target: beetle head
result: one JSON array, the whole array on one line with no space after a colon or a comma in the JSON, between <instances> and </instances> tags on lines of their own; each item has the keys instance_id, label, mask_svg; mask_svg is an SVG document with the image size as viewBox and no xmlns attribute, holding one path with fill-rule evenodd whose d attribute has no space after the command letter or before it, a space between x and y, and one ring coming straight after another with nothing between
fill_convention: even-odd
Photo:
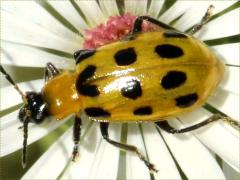
<instances>
[{"instance_id":1,"label":"beetle head","mask_svg":"<svg viewBox=\"0 0 240 180\"><path fill-rule=\"evenodd\" d=\"M27 92L26 95L26 101L27 101L20 110L18 116L20 121L23 122L26 117L29 121L30 122L38 124L44 121L45 118L49 116L49 115L46 103L45 103L41 93L37 93L32 91L33 92Z\"/></svg>"}]
</instances>

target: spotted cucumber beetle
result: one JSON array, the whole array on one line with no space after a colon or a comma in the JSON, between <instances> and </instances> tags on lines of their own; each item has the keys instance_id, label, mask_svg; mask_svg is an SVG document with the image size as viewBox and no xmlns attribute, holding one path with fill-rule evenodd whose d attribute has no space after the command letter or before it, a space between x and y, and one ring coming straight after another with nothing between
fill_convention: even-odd
<instances>
[{"instance_id":1,"label":"spotted cucumber beetle","mask_svg":"<svg viewBox=\"0 0 240 180\"><path fill-rule=\"evenodd\" d=\"M171 117L175 117L183 113L189 112L203 105L222 79L224 72L224 66L220 60L216 57L206 45L192 36L195 33L205 24L210 17L212 6L210 6L200 23L194 26L189 34L183 33L159 21L147 16L139 16L135 21L131 35L130 35L119 41L111 43L95 49L88 49L80 50L74 53L74 57L76 61L76 69L74 72L66 71L60 72L53 64L48 63L46 67L45 74L46 83L43 87L41 92L27 92L24 94L18 87L7 72L1 66L0 70L5 75L7 79L21 95L24 102L23 106L19 112L19 118L23 125L24 136L22 164L26 166L26 155L28 128L28 123L42 123L47 116L54 116L57 120L61 120L71 114L75 114L75 119L73 129L74 144L73 153L73 162L77 156L81 131L81 115L84 113L95 121L100 122L100 128L103 138L111 144L124 150L135 152L142 161L143 161L150 171L157 171L153 164L146 159L135 146L117 142L109 138L108 131L109 123L116 122L154 122L160 128L170 133L182 133L194 130L216 120L223 120L239 127L239 124L228 117L220 115L214 115L201 123L182 129L175 129L168 124L165 118ZM143 21L148 21L160 27L163 31L142 32L142 25Z\"/></svg>"}]
</instances>

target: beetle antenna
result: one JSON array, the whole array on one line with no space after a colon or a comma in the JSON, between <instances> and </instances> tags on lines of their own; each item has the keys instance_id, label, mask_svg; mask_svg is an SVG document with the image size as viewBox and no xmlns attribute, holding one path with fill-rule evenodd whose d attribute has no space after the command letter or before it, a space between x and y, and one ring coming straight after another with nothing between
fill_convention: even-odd
<instances>
[{"instance_id":1,"label":"beetle antenna","mask_svg":"<svg viewBox=\"0 0 240 180\"><path fill-rule=\"evenodd\" d=\"M0 66L0 70L2 74L4 74L6 79L11 83L21 96L25 104L27 104L27 99L25 95L20 89L16 83L15 83L11 77L5 70L2 66L1 64Z\"/></svg>"},{"instance_id":2,"label":"beetle antenna","mask_svg":"<svg viewBox=\"0 0 240 180\"><path fill-rule=\"evenodd\" d=\"M27 160L26 162L27 156L27 146L28 130L28 125L29 121L28 117L26 117L23 122L23 128L24 138L23 142L22 157L22 167L25 168L26 166Z\"/></svg>"}]
</instances>

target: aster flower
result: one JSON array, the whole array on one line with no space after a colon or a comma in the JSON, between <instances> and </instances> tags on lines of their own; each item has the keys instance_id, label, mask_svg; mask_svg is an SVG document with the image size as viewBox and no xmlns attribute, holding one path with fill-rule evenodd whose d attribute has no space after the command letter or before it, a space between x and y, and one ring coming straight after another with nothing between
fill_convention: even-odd
<instances>
[{"instance_id":1,"label":"aster flower","mask_svg":"<svg viewBox=\"0 0 240 180\"><path fill-rule=\"evenodd\" d=\"M97 47L122 38L131 31L132 25L137 15L149 15L182 31L187 31L201 19L207 8L211 4L215 6L215 13L203 29L194 35L209 45L213 52L223 59L226 65L226 71L224 79L214 95L209 98L205 106L185 115L168 120L176 128L186 127L204 120L216 113L223 113L237 120L240 120L239 109L239 44L240 38L239 31L239 13L240 1L179 1L143 0L139 1L129 0L112 1L108 0L98 1L43 1L2 1L1 6L1 63L13 77L23 91L32 90L39 91L44 83L42 72L47 62L51 62L61 69L74 69L73 52L82 48ZM110 124L110 134L112 139L137 146L157 168L160 172L151 175L148 170L135 154L121 151L103 140L97 123L93 122L86 117L84 118L79 161L75 163L70 162L73 145L72 138L72 116L60 122L50 119L42 125L33 125L29 126L28 151L28 165L26 169L22 169L20 160L22 144L22 131L17 128L22 125L17 119L19 107L23 104L21 98L14 89L1 77L1 152L3 179L17 178L28 179L136 179L233 179L239 176L240 167L239 146L239 132L230 125L220 121L195 131L179 135L172 135L156 128L153 123L141 124ZM145 23L143 28L147 31L156 29L154 25Z\"/></svg>"}]
</instances>

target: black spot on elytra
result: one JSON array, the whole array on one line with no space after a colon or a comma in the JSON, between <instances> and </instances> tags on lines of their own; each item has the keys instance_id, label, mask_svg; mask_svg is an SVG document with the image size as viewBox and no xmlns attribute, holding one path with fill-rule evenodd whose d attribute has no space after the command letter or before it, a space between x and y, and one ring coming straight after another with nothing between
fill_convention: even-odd
<instances>
[{"instance_id":1,"label":"black spot on elytra","mask_svg":"<svg viewBox=\"0 0 240 180\"><path fill-rule=\"evenodd\" d=\"M141 96L142 95L142 91L141 86L139 81L135 79L131 79L133 80L130 80L126 82L126 86L121 89L121 94L125 97L132 99L135 99Z\"/></svg>"},{"instance_id":2,"label":"black spot on elytra","mask_svg":"<svg viewBox=\"0 0 240 180\"><path fill-rule=\"evenodd\" d=\"M126 48L128 49L119 50L114 56L115 60L117 64L117 65L122 66L130 65L131 64L135 62L137 57L136 53L134 49L135 48Z\"/></svg>"},{"instance_id":3,"label":"black spot on elytra","mask_svg":"<svg viewBox=\"0 0 240 180\"><path fill-rule=\"evenodd\" d=\"M89 57L93 56L95 54L96 50L94 49L88 49L90 50L86 49L88 50L80 50L74 53L74 58L76 62L76 64L77 64L86 59Z\"/></svg>"},{"instance_id":4,"label":"black spot on elytra","mask_svg":"<svg viewBox=\"0 0 240 180\"><path fill-rule=\"evenodd\" d=\"M176 105L181 108L184 108L192 106L198 99L198 95L195 93L191 94L190 94L183 96L179 96L181 97L176 98Z\"/></svg>"},{"instance_id":5,"label":"black spot on elytra","mask_svg":"<svg viewBox=\"0 0 240 180\"><path fill-rule=\"evenodd\" d=\"M141 107L136 109L135 111L134 109L134 114L137 115L148 115L152 114L152 108L149 106L144 106L146 107Z\"/></svg>"},{"instance_id":6,"label":"black spot on elytra","mask_svg":"<svg viewBox=\"0 0 240 180\"><path fill-rule=\"evenodd\" d=\"M186 80L187 78L186 73L179 71L170 71L162 78L161 83L161 84L164 89L170 89L178 87L183 84Z\"/></svg>"},{"instance_id":7,"label":"black spot on elytra","mask_svg":"<svg viewBox=\"0 0 240 180\"><path fill-rule=\"evenodd\" d=\"M79 93L86 96L94 97L99 95L100 93L96 85L91 85L86 83L87 79L93 76L96 70L96 67L92 65L90 65L86 67L80 74L76 82L76 87Z\"/></svg>"},{"instance_id":8,"label":"black spot on elytra","mask_svg":"<svg viewBox=\"0 0 240 180\"><path fill-rule=\"evenodd\" d=\"M86 67L80 74L78 78L78 81L82 83L83 82L85 81L92 76L93 76L96 70L96 66L90 65Z\"/></svg>"},{"instance_id":9,"label":"black spot on elytra","mask_svg":"<svg viewBox=\"0 0 240 180\"><path fill-rule=\"evenodd\" d=\"M176 31L167 31L163 33L164 36L168 38L188 38L186 37L188 36L183 33Z\"/></svg>"},{"instance_id":10,"label":"black spot on elytra","mask_svg":"<svg viewBox=\"0 0 240 180\"><path fill-rule=\"evenodd\" d=\"M107 111L99 107L88 107L90 108L85 108L85 111L88 116L93 117L109 117L111 114Z\"/></svg>"},{"instance_id":11,"label":"black spot on elytra","mask_svg":"<svg viewBox=\"0 0 240 180\"><path fill-rule=\"evenodd\" d=\"M180 47L173 45L167 44L163 44L161 45L157 45L155 48L155 52L162 58L176 58L180 57L184 54L182 49Z\"/></svg>"},{"instance_id":12,"label":"black spot on elytra","mask_svg":"<svg viewBox=\"0 0 240 180\"><path fill-rule=\"evenodd\" d=\"M94 97L99 95L100 93L96 85L90 85L86 84L88 85L81 85L78 89L79 93L86 96Z\"/></svg>"}]
</instances>

